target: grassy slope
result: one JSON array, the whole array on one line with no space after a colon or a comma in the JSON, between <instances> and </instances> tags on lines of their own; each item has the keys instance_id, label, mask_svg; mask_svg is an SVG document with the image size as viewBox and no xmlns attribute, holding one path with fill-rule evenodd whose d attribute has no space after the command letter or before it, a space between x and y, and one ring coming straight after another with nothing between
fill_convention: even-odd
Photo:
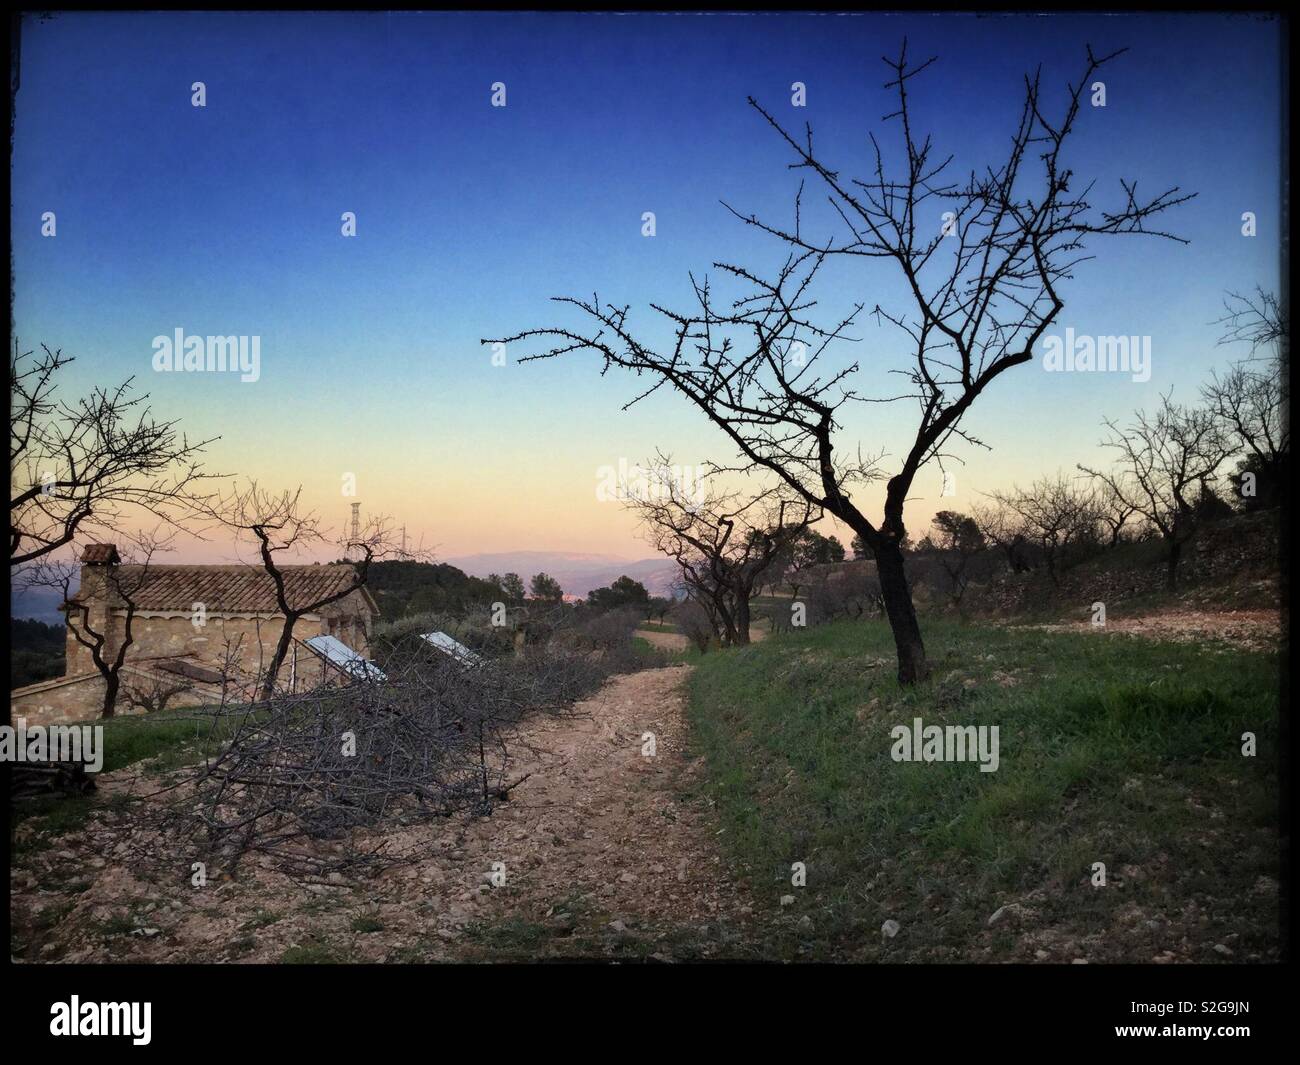
<instances>
[{"instance_id":1,"label":"grassy slope","mask_svg":"<svg viewBox=\"0 0 1300 1065\"><path fill-rule=\"evenodd\" d=\"M719 807L727 846L762 898L796 894L794 913L811 917L811 928L788 920L768 956L888 960L1150 960L1168 950L1180 960L1250 960L1271 957L1277 942L1276 883L1277 875L1277 663L1273 656L1091 633L1079 636L934 623L926 625L935 678L909 693L896 687L891 637L885 624L845 622L777 638L745 649L700 658L690 688L693 746L708 760L708 788ZM1001 766L983 774L975 764L893 762L890 728L919 716L928 724L999 725ZM1245 730L1259 736L1259 757L1243 759L1239 747ZM808 887L790 887L791 862L807 863ZM1091 866L1105 862L1109 886L1091 887ZM878 930L891 917L902 932L886 942ZM992 928L987 918L1007 903L1018 903Z\"/></svg>"},{"instance_id":2,"label":"grassy slope","mask_svg":"<svg viewBox=\"0 0 1300 1065\"><path fill-rule=\"evenodd\" d=\"M151 759L154 773L163 773L194 762L216 751L222 737L234 727L229 723L214 733L211 719L197 715L191 708L172 708L149 716L131 715L89 723L103 726L103 772L107 773ZM42 849L50 845L62 834L81 828L98 802L96 795L70 796L55 793L48 796L33 796L11 803L9 818L11 846L20 851Z\"/></svg>"}]
</instances>

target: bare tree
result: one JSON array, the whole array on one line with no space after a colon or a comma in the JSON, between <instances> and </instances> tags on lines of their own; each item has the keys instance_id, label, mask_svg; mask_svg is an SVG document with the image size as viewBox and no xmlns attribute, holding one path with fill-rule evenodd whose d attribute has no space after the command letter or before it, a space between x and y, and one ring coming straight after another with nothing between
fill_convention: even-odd
<instances>
[{"instance_id":1,"label":"bare tree","mask_svg":"<svg viewBox=\"0 0 1300 1065\"><path fill-rule=\"evenodd\" d=\"M1093 497L1094 510L1097 521L1106 531L1108 547L1115 548L1125 541L1126 529L1130 538L1141 530L1133 528L1137 523L1134 519L1141 519L1137 509L1129 500L1134 498L1133 487L1130 483L1122 493L1117 491L1110 481L1103 481Z\"/></svg>"},{"instance_id":2,"label":"bare tree","mask_svg":"<svg viewBox=\"0 0 1300 1065\"><path fill-rule=\"evenodd\" d=\"M1225 315L1212 324L1223 326L1224 332L1218 342L1222 345L1240 343L1248 344L1252 356L1261 349L1274 349L1263 357L1280 367L1288 366L1289 316L1286 308L1276 295L1257 287L1255 293L1249 296L1229 292L1224 300Z\"/></svg>"},{"instance_id":3,"label":"bare tree","mask_svg":"<svg viewBox=\"0 0 1300 1065\"><path fill-rule=\"evenodd\" d=\"M1235 486L1239 498L1258 500L1262 505L1277 505L1286 477L1285 471L1289 457L1289 425L1283 390L1284 373L1258 369L1256 365L1248 361L1236 364L1220 376L1216 370L1201 391L1203 400L1235 441L1235 451L1242 453L1238 475L1252 474L1258 482L1252 496L1243 496L1241 484Z\"/></svg>"},{"instance_id":4,"label":"bare tree","mask_svg":"<svg viewBox=\"0 0 1300 1065\"><path fill-rule=\"evenodd\" d=\"M675 604L672 608L670 614L679 630L690 640L702 655L707 652L713 640L720 638L716 616L710 614L709 609L695 598L688 598Z\"/></svg>"},{"instance_id":5,"label":"bare tree","mask_svg":"<svg viewBox=\"0 0 1300 1065\"><path fill-rule=\"evenodd\" d=\"M191 442L174 421L156 421L147 403L148 394L133 395L133 377L110 389L98 387L69 403L57 397L58 373L75 359L41 345L43 354L35 357L33 350L20 354L16 340L11 362L11 414L10 437L11 505L10 529L11 566L39 560L81 536L106 540L120 530L125 511L135 508L176 527L183 520L194 497L212 476L204 473L198 458L212 439Z\"/></svg>"},{"instance_id":6,"label":"bare tree","mask_svg":"<svg viewBox=\"0 0 1300 1065\"><path fill-rule=\"evenodd\" d=\"M720 624L727 645L747 645L750 641L751 601L758 583L776 559L821 515L807 500L791 498L790 492L770 488L751 496L710 491L697 494L686 491L675 476L656 477L648 492L628 499L628 506L638 514L647 540L660 552L675 560L694 599L706 601ZM661 454L652 470L671 471L670 460Z\"/></svg>"},{"instance_id":7,"label":"bare tree","mask_svg":"<svg viewBox=\"0 0 1300 1065\"><path fill-rule=\"evenodd\" d=\"M992 494L999 503L1019 516L1024 534L1041 549L1053 584L1059 583L1059 571L1061 563L1071 546L1087 539L1096 531L1097 515L1094 492L1059 472L1053 477L1043 477L1024 490L1015 487L1009 492Z\"/></svg>"},{"instance_id":8,"label":"bare tree","mask_svg":"<svg viewBox=\"0 0 1300 1065\"><path fill-rule=\"evenodd\" d=\"M29 565L23 572L23 581L29 585L54 589L60 592L66 628L77 644L88 651L93 665L105 682L100 716L111 719L115 713L128 651L134 642L133 630L140 594L150 581L153 555L170 548L170 541L153 533L142 533L124 543L126 558L110 545L93 545L94 554L83 555L90 562L89 573L74 593L71 586L81 572L75 563L44 559Z\"/></svg>"},{"instance_id":9,"label":"bare tree","mask_svg":"<svg viewBox=\"0 0 1300 1065\"><path fill-rule=\"evenodd\" d=\"M909 93L913 80L935 61L910 62L905 41L897 60L886 60L897 108L884 119L896 122L904 158L898 172L887 172L884 152L873 134L874 170L864 180L847 180L814 147L811 129L796 138L751 97L750 104L793 152L792 168L808 171L828 200L832 235L805 233L801 183L791 226L778 226L729 208L737 218L782 242L788 255L774 277L721 261L713 266L741 288L733 299L715 300L708 280L691 279L696 305L684 312L651 305L669 323L674 339L662 350L645 341L627 306L565 296L556 301L578 313L581 325L529 329L490 343L527 342L538 347L524 359L542 359L591 350L610 366L649 376L651 383L629 406L667 383L724 432L741 457L741 469L768 470L799 496L845 522L874 556L897 651L899 682L910 685L930 672L903 563L904 507L918 472L930 459L941 459L952 437L979 444L959 427L963 417L988 386L1009 369L1033 361L1035 346L1064 306L1057 287L1084 259L1089 236L1149 233L1148 220L1191 197L1174 189L1140 201L1135 184L1122 182L1119 202L1109 210L1092 207L1092 184L1074 174L1063 153L1094 75L1120 53L1097 58L1089 49L1080 80L1069 87L1059 114L1049 118L1038 72L1027 78L1020 114L1003 161L963 178L948 177L950 163L914 128ZM866 397L853 385L860 365L834 361L867 303L818 321L812 283L830 260L881 261L897 271L910 307L890 312L877 304L872 314L898 328L910 350L901 374L907 385L899 395ZM870 459L841 437L845 404L893 401L916 404L915 431L887 482L882 517L870 519L852 495L858 486L884 477L879 456Z\"/></svg>"},{"instance_id":10,"label":"bare tree","mask_svg":"<svg viewBox=\"0 0 1300 1065\"><path fill-rule=\"evenodd\" d=\"M123 692L130 707L150 714L163 712L174 697L193 691L193 682L178 678L170 680L155 676L138 684L127 685Z\"/></svg>"},{"instance_id":11,"label":"bare tree","mask_svg":"<svg viewBox=\"0 0 1300 1065\"><path fill-rule=\"evenodd\" d=\"M1172 592L1176 587L1182 548L1197 527L1197 492L1206 493L1211 480L1232 451L1232 445L1212 410L1175 405L1167 393L1154 416L1138 411L1131 426L1122 429L1111 421L1105 421L1110 437L1101 443L1117 452L1116 467L1103 471L1080 465L1080 469L1105 483L1109 490L1122 498L1159 532L1166 546L1166 585Z\"/></svg>"},{"instance_id":12,"label":"bare tree","mask_svg":"<svg viewBox=\"0 0 1300 1065\"><path fill-rule=\"evenodd\" d=\"M305 593L301 587L290 590L283 566L284 556L318 550L332 541L317 515L301 505L301 487L277 493L263 489L254 480L243 489L235 488L215 505L211 512L241 539L251 539L261 566L271 579L282 628L262 681L261 698L265 701L273 696L279 672L291 647L295 625L302 618L365 588L372 561L397 554L401 550L388 519L381 516L369 518L356 537L349 537L339 544L345 554L360 555L352 564L352 577L326 594ZM407 559L422 553L407 549L402 557Z\"/></svg>"},{"instance_id":13,"label":"bare tree","mask_svg":"<svg viewBox=\"0 0 1300 1065\"><path fill-rule=\"evenodd\" d=\"M1002 551L1012 573L1029 572L1033 567L1028 556L1024 520L1019 513L992 496L991 502L972 505L972 516L987 543Z\"/></svg>"}]
</instances>

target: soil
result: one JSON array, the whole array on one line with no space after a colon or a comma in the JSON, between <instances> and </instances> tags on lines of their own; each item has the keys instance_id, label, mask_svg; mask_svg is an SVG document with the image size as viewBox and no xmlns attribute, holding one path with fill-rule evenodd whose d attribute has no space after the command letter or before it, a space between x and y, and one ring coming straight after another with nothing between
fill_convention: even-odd
<instances>
[{"instance_id":1,"label":"soil","mask_svg":"<svg viewBox=\"0 0 1300 1065\"><path fill-rule=\"evenodd\" d=\"M266 868L242 865L233 879L210 878L204 888L191 886L188 872L171 885L138 880L125 858L115 860L110 829L92 827L63 837L12 870L15 937L30 940L23 959L68 961L273 962L282 960L421 961L584 956L654 958L737 956L755 908L724 865L707 801L689 797L701 765L686 758L683 684L690 667L677 666L614 676L597 695L562 716L534 715L520 725L513 774L531 773L489 817L462 817L390 833L397 848L415 844L429 857L364 880L301 885ZM136 766L101 777L100 798L139 784ZM780 918L776 897L765 907Z\"/></svg>"}]
</instances>

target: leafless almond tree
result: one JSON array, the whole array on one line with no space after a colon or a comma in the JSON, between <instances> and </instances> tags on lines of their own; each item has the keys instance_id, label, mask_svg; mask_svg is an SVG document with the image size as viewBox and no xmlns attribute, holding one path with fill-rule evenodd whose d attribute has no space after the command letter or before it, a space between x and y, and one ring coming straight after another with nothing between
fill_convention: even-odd
<instances>
[{"instance_id":1,"label":"leafless almond tree","mask_svg":"<svg viewBox=\"0 0 1300 1065\"><path fill-rule=\"evenodd\" d=\"M278 492L262 489L256 481L250 481L245 488L236 488L220 499L210 512L242 540L251 540L261 566L271 579L279 615L284 622L262 682L261 696L264 701L273 695L279 672L291 648L294 629L300 619L365 588L373 560L397 555L401 550L389 520L382 516L370 517L355 538L349 536L339 545L345 553L357 554L351 579L324 596L304 596L289 590L283 566L286 557L321 549L333 541L317 515L301 503L301 488ZM403 558L414 557L408 547Z\"/></svg>"},{"instance_id":2,"label":"leafless almond tree","mask_svg":"<svg viewBox=\"0 0 1300 1065\"><path fill-rule=\"evenodd\" d=\"M134 639L133 629L138 609L138 596L152 577L151 567L154 555L170 549L170 540L153 533L141 533L134 537L122 538L125 555L114 549L92 568L94 582L89 586L84 581L74 592L72 586L82 570L74 563L46 558L29 565L23 572L23 582L29 585L54 589L59 592L67 630L78 644L89 652L92 663L103 679L105 686L100 716L108 718L114 717L122 681L121 673ZM96 600L103 604L101 610L95 607Z\"/></svg>"},{"instance_id":3,"label":"leafless almond tree","mask_svg":"<svg viewBox=\"0 0 1300 1065\"><path fill-rule=\"evenodd\" d=\"M535 348L523 360L552 358L583 350L651 381L632 403L668 384L722 430L741 457L741 469L768 470L799 496L845 522L874 555L897 651L899 682L910 685L930 672L903 562L904 506L919 470L955 438L977 443L959 424L980 395L1004 372L1033 361L1034 347L1064 307L1058 287L1085 260L1088 237L1146 233L1179 239L1148 227L1152 218L1190 198L1175 187L1150 198L1139 198L1135 184L1121 181L1121 193L1111 208L1094 207L1092 182L1075 173L1064 152L1095 74L1121 53L1095 57L1089 48L1080 79L1068 87L1059 110L1048 108L1038 72L1025 78L1023 101L1002 162L958 177L950 173L951 164L915 126L909 95L914 79L935 61L912 63L905 42L897 59L886 60L896 107L884 119L896 125L902 158L893 165L873 134L874 166L863 179L849 179L814 146L811 128L796 137L753 99L749 103L792 151L794 169L806 171L826 200L829 232L810 233L803 218L805 185L800 184L790 225L777 225L728 207L737 218L784 244L786 258L773 277L727 261L713 264L739 291L728 299L716 298L708 280L691 279L695 305L683 312L652 304L673 334L667 345L652 344L627 305L566 296L556 301L577 314L579 324L530 329L488 343L524 342ZM868 396L859 385L860 364L838 358L868 301L838 315L822 315L812 294L818 274L833 259L858 265L880 261L902 285L908 305L891 311L876 304L872 314L897 328L908 350L900 393ZM915 430L890 475L855 442L844 439L845 406L898 401L915 404ZM887 476L883 512L873 519L854 496L857 487ZM873 358L868 378L880 382L879 360Z\"/></svg>"},{"instance_id":4,"label":"leafless almond tree","mask_svg":"<svg viewBox=\"0 0 1300 1065\"><path fill-rule=\"evenodd\" d=\"M972 517L987 543L1002 551L1006 558L1008 566L1013 573L1025 573L1033 568L1026 549L1028 542L1025 532L1025 522L1018 512L991 496L988 503L977 503L971 506Z\"/></svg>"},{"instance_id":5,"label":"leafless almond tree","mask_svg":"<svg viewBox=\"0 0 1300 1065\"><path fill-rule=\"evenodd\" d=\"M1088 486L1059 472L1053 477L1042 477L1026 489L1012 488L1010 492L992 493L997 502L1019 516L1025 537L1041 549L1052 583L1059 583L1060 562L1071 546L1087 538L1098 527L1097 508L1093 491Z\"/></svg>"},{"instance_id":6,"label":"leafless almond tree","mask_svg":"<svg viewBox=\"0 0 1300 1065\"><path fill-rule=\"evenodd\" d=\"M1289 420L1283 393L1283 374L1273 370L1264 370L1248 361L1236 364L1222 374L1215 372L1202 388L1201 395L1210 410L1222 423L1235 444L1234 451L1241 455L1240 472L1252 474L1264 484L1255 486L1258 494L1261 488L1270 502L1274 502L1286 481L1285 471L1289 457ZM1239 495L1241 488L1234 486Z\"/></svg>"},{"instance_id":7,"label":"leafless almond tree","mask_svg":"<svg viewBox=\"0 0 1300 1065\"><path fill-rule=\"evenodd\" d=\"M1130 501L1134 497L1133 486L1130 482L1123 491L1118 491L1112 481L1108 480L1100 483L1093 497L1097 521L1104 528L1108 547L1115 548L1126 540L1142 535L1141 517L1136 508Z\"/></svg>"},{"instance_id":8,"label":"leafless almond tree","mask_svg":"<svg viewBox=\"0 0 1300 1065\"><path fill-rule=\"evenodd\" d=\"M1254 294L1248 295L1231 292L1224 299L1224 316L1212 323L1223 327L1224 331L1218 342L1222 345L1244 343L1249 345L1251 357L1264 348L1266 353L1259 357L1280 367L1288 366L1289 317L1288 309L1278 296L1258 287Z\"/></svg>"},{"instance_id":9,"label":"leafless almond tree","mask_svg":"<svg viewBox=\"0 0 1300 1065\"><path fill-rule=\"evenodd\" d=\"M1197 492L1206 490L1222 464L1231 454L1234 447L1212 410L1178 405L1166 393L1154 415L1139 411L1126 429L1109 420L1105 422L1110 435L1102 444L1118 453L1114 468L1106 470L1078 467L1104 483L1158 531L1166 546L1166 586L1173 591L1177 586L1178 568L1184 544L1195 531Z\"/></svg>"},{"instance_id":10,"label":"leafless almond tree","mask_svg":"<svg viewBox=\"0 0 1300 1065\"><path fill-rule=\"evenodd\" d=\"M726 644L744 646L750 642L750 602L763 574L808 526L822 515L808 500L792 498L790 491L772 488L750 496L706 490L689 492L674 476L655 477L648 490L627 500L627 505L638 515L648 542L677 563L690 594L719 621ZM651 470L671 471L671 460L661 454Z\"/></svg>"},{"instance_id":11,"label":"leafless almond tree","mask_svg":"<svg viewBox=\"0 0 1300 1065\"><path fill-rule=\"evenodd\" d=\"M114 387L97 387L70 402L58 397L59 372L75 359L42 345L42 354L21 353L15 340L10 373L11 566L40 560L80 536L109 541L108 532L120 533L124 517L144 519L146 513L178 528L213 476L203 472L199 458L212 439L191 442L174 421L157 421L147 404L148 394L135 395L133 377Z\"/></svg>"}]
</instances>

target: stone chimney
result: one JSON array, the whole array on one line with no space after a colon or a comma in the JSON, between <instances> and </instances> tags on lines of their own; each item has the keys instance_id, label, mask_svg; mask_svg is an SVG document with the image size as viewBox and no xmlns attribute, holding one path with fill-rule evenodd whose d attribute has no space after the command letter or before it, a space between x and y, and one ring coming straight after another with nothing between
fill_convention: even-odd
<instances>
[{"instance_id":1,"label":"stone chimney","mask_svg":"<svg viewBox=\"0 0 1300 1065\"><path fill-rule=\"evenodd\" d=\"M86 623L93 631L107 635L103 655L109 656L115 653L120 636L113 627L112 609L119 604L114 601L119 597L112 594L110 576L122 561L114 544L88 544L81 557L80 587L73 600L87 607ZM95 671L92 653L75 639L70 627L66 637L66 675ZM72 622L81 628L82 612L75 607L67 607Z\"/></svg>"}]
</instances>

